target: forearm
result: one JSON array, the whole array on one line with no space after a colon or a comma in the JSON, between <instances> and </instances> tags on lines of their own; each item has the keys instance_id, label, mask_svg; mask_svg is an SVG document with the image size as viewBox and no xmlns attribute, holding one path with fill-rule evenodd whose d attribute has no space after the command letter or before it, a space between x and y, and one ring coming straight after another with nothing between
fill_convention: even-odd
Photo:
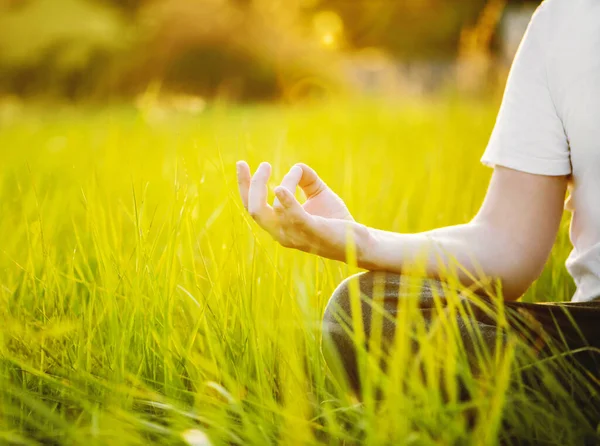
<instances>
[{"instance_id":1,"label":"forearm","mask_svg":"<svg viewBox=\"0 0 600 446\"><path fill-rule=\"evenodd\" d=\"M531 174L496 165L484 202L473 221L467 224L443 228L419 234L398 234L369 228L354 221L342 200L306 165L295 165L275 190L278 201L271 207L267 201L269 179L271 168L268 163L262 163L253 177L246 162L239 162L238 167L238 183L243 204L255 221L283 246L308 252L327 258L355 263L366 269L406 273L419 270L430 276L445 278L455 274L464 285L494 280L500 280L504 299L517 299L540 274L551 250L560 223L568 177ZM302 206L293 193L299 184L308 198Z\"/></svg>"},{"instance_id":2,"label":"forearm","mask_svg":"<svg viewBox=\"0 0 600 446\"><path fill-rule=\"evenodd\" d=\"M413 234L401 234L369 228L360 231L361 236L357 238L357 262L360 267L371 270L382 270L400 273L411 271L417 271L433 277L443 278L455 273L463 285L471 285L476 282L499 280L502 284L504 299L517 299L540 273L530 262L520 264L519 259L523 258L518 240L509 234L504 234L491 226L480 223L473 222L468 224L441 228L428 232Z\"/></svg>"}]
</instances>

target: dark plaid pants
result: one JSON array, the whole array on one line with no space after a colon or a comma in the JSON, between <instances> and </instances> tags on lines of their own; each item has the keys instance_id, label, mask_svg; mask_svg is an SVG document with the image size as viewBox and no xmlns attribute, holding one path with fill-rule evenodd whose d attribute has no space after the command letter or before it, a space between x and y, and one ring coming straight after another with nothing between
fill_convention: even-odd
<instances>
[{"instance_id":1,"label":"dark plaid pants","mask_svg":"<svg viewBox=\"0 0 600 446\"><path fill-rule=\"evenodd\" d=\"M450 299L458 299L470 315L467 321L458 321L461 337L467 349L472 340L468 326L475 327L491 350L496 346L498 337L497 322L494 311L497 300L484 296L468 297L464 295L444 296L444 288L440 282L432 279L425 279L417 282L396 274L381 272L367 272L348 278L336 289L327 306L323 322L323 352L329 364L341 364L347 381L356 392L360 391L360 385L355 344L352 334L351 286L349 281L358 281L363 328L367 341L371 333L373 305L379 305L386 317L380 318L383 345L390 345L396 334L399 299L418 299L417 305L426 322L436 317L438 313L434 299L438 299L437 304L444 307ZM537 353L535 357L541 358L549 354L556 354L556 349L566 353L565 357L572 366L592 377L600 378L600 300L581 303L570 302L546 303L503 302L508 327L525 340ZM378 292L378 297L374 299L373 294Z\"/></svg>"}]
</instances>

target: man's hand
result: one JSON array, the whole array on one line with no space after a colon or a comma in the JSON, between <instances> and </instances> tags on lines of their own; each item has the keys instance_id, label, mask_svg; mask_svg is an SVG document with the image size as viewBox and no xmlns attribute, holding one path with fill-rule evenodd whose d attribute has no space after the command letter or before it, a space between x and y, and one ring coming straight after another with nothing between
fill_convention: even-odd
<instances>
[{"instance_id":1,"label":"man's hand","mask_svg":"<svg viewBox=\"0 0 600 446\"><path fill-rule=\"evenodd\" d=\"M267 184L271 174L271 166L267 163L262 163L252 177L247 162L241 161L236 164L239 189L243 204L255 221L282 245L334 259L342 260L346 259L346 248L348 237L348 231L356 231L357 226L343 201L321 180L313 169L303 164L295 164L283 179L281 185L275 188L276 199L272 207L267 202ZM308 199L302 206L296 199L294 193L299 185Z\"/></svg>"}]
</instances>

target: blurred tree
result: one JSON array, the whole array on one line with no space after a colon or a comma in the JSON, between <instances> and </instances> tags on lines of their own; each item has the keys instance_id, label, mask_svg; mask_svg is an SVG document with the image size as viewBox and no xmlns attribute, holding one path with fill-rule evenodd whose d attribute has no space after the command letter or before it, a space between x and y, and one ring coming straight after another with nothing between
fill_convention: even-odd
<instances>
[{"instance_id":1,"label":"blurred tree","mask_svg":"<svg viewBox=\"0 0 600 446\"><path fill-rule=\"evenodd\" d=\"M405 59L450 58L456 54L461 30L464 26L474 22L480 10L485 4L486 0L399 0L395 1L383 0L354 1L342 0L322 0L317 7L335 10L343 19L349 44L355 48L378 47L386 49L392 55Z\"/></svg>"},{"instance_id":2,"label":"blurred tree","mask_svg":"<svg viewBox=\"0 0 600 446\"><path fill-rule=\"evenodd\" d=\"M144 45L153 50L144 52L138 70L130 79L139 84L139 79L149 76L160 80L165 88L190 92L207 96L219 95L240 99L274 98L284 96L299 82L308 78L321 79L312 86L319 89L324 84L333 84L335 78L339 76L334 64L335 56L324 50L304 33L305 28L302 3L297 1L281 2L269 0L163 0L149 5L140 12L140 23L146 24L143 32L147 39Z\"/></svg>"},{"instance_id":3,"label":"blurred tree","mask_svg":"<svg viewBox=\"0 0 600 446\"><path fill-rule=\"evenodd\" d=\"M420 60L454 59L465 40L465 30L474 29L488 0L142 0L0 0L0 91L29 95L42 92L75 98L91 96L104 97L108 94L135 95L158 82L162 88L210 97L216 95L246 100L301 96L336 88L344 77L339 62L344 55L357 49L379 47L393 59Z\"/></svg>"},{"instance_id":4,"label":"blurred tree","mask_svg":"<svg viewBox=\"0 0 600 446\"><path fill-rule=\"evenodd\" d=\"M96 0L97 3L104 4L111 7L119 10L130 15L134 15L136 13L144 6L150 3L155 0Z\"/></svg>"},{"instance_id":5,"label":"blurred tree","mask_svg":"<svg viewBox=\"0 0 600 446\"><path fill-rule=\"evenodd\" d=\"M287 94L301 80L305 91L323 89L323 85L335 83L336 71L333 65L334 55L324 50L303 33L303 0L291 1L284 3L266 0L0 0L0 91L28 95L42 93L72 97L105 96L109 93L135 95L157 81L166 89L188 92L206 96L223 95L238 99L276 98ZM306 82L308 78L319 79L319 82Z\"/></svg>"},{"instance_id":6,"label":"blurred tree","mask_svg":"<svg viewBox=\"0 0 600 446\"><path fill-rule=\"evenodd\" d=\"M128 41L128 30L126 25L112 9L83 0L40 0L19 2L15 0L4 6L0 14L0 88L23 95L45 91L73 97L78 95L80 89L93 89L97 84L106 81L102 78L107 75L107 67L114 54L125 49Z\"/></svg>"}]
</instances>

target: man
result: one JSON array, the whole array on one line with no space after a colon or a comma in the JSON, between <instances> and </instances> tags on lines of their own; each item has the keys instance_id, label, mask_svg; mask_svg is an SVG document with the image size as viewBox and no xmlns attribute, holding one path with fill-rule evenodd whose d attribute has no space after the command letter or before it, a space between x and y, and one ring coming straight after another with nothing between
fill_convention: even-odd
<instances>
[{"instance_id":1,"label":"man","mask_svg":"<svg viewBox=\"0 0 600 446\"><path fill-rule=\"evenodd\" d=\"M402 272L423 261L427 276L442 280L448 265L460 263L459 278L463 286L471 286L481 273L500 282L506 308L530 314L547 334L563 340L565 349L600 347L600 301L593 301L600 296L600 3L596 0L546 0L534 15L513 64L496 124L482 162L495 168L486 197L478 213L469 223L416 234L391 233L367 227L355 222L344 203L318 176L311 168L303 164L294 165L275 191L277 198L272 208L267 203L267 184L271 169L267 163L261 164L252 178L246 162L237 163L238 181L243 202L252 217L282 245L345 262L349 241L355 246L357 266L384 274L365 273L356 278L364 295L371 296L376 282L383 282L385 309L395 317ZM572 212L571 237L574 247L566 266L577 284L577 291L571 302L554 304L530 304L515 302L540 274L552 248L562 215L564 198L569 185L570 195L565 207ZM347 279L335 292L326 311L324 328L329 347L326 351L339 354L351 384L357 389L360 385L352 343L343 326L352 312ZM433 306L433 295L439 284L433 280L425 284L420 296L422 309ZM589 352L580 361L595 375L599 371L597 357ZM293 196L298 185L304 190L308 200L302 206ZM385 322L384 337L394 338L395 322ZM370 315L369 306L362 305L365 330L368 336ZM485 325L484 316L476 316L473 322Z\"/></svg>"}]
</instances>

